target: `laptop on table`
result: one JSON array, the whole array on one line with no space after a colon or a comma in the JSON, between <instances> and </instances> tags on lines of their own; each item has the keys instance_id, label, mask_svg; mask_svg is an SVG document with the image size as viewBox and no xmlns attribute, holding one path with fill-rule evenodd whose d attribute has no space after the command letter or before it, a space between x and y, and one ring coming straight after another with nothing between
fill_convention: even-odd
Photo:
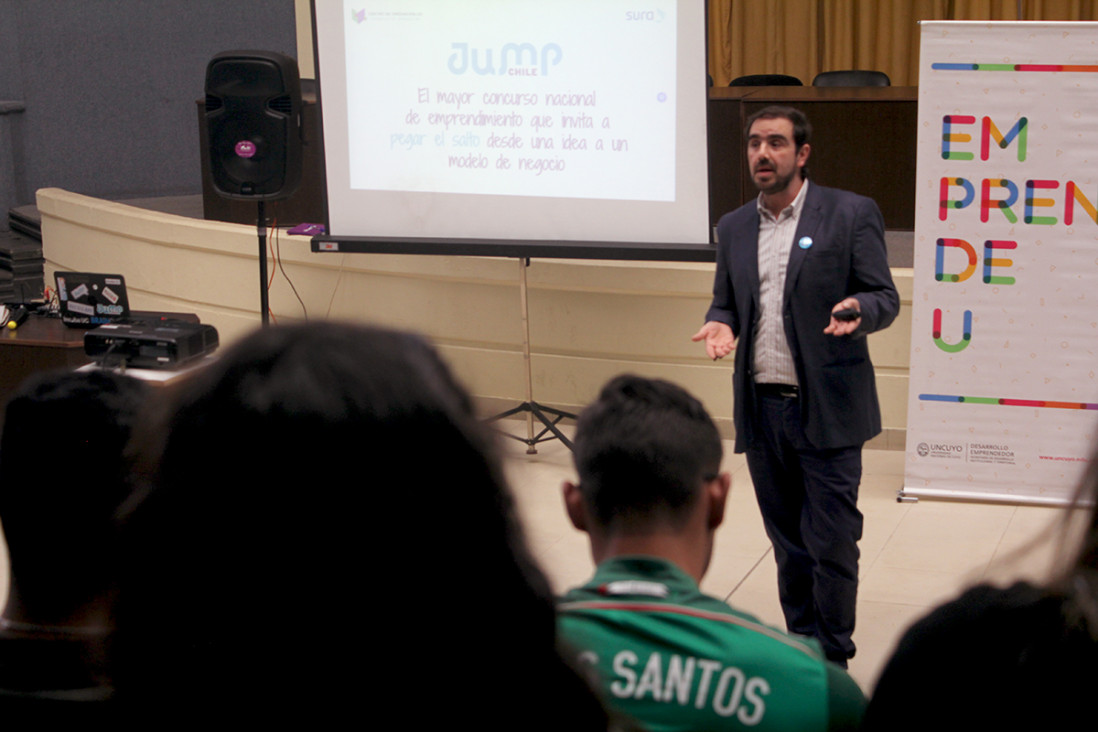
<instances>
[{"instance_id":1,"label":"laptop on table","mask_svg":"<svg viewBox=\"0 0 1098 732\"><path fill-rule=\"evenodd\" d=\"M130 312L125 283L123 275L111 274L56 271L54 275L62 322L68 327L91 328L128 319Z\"/></svg>"}]
</instances>

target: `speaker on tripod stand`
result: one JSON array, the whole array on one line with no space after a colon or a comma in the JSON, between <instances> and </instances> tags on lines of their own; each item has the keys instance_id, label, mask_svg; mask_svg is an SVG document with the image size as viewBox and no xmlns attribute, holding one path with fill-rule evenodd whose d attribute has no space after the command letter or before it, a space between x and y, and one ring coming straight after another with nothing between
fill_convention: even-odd
<instances>
[{"instance_id":1,"label":"speaker on tripod stand","mask_svg":"<svg viewBox=\"0 0 1098 732\"><path fill-rule=\"evenodd\" d=\"M296 61L287 55L264 51L230 51L217 54L207 65L205 119L210 173L214 190L224 198L256 200L259 244L261 319L265 326L269 320L267 285L265 202L285 199L294 193L301 181L302 157L300 78Z\"/></svg>"}]
</instances>

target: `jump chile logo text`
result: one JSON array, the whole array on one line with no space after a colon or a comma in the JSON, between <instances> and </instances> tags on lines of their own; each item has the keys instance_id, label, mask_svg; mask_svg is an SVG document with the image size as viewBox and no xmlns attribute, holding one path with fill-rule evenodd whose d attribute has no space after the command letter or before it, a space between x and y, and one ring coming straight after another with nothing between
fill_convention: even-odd
<instances>
[{"instance_id":1,"label":"jump chile logo text","mask_svg":"<svg viewBox=\"0 0 1098 732\"><path fill-rule=\"evenodd\" d=\"M465 74L471 66L475 74L482 75L536 76L547 76L550 67L559 64L564 56L561 46L556 43L548 43L541 46L540 51L533 43L505 43L499 50L499 64L497 68L494 62L493 49L470 49L468 43L451 43L453 51L446 64L450 72L457 75Z\"/></svg>"}]
</instances>

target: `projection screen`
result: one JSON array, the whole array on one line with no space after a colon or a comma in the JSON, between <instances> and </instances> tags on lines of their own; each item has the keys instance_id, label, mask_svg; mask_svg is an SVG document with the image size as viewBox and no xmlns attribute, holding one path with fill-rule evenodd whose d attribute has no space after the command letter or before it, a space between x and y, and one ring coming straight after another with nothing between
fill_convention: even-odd
<instances>
[{"instance_id":1,"label":"projection screen","mask_svg":"<svg viewBox=\"0 0 1098 732\"><path fill-rule=\"evenodd\" d=\"M706 105L705 3L692 0L497 0L314 0L314 27L328 204L327 234L314 240L314 249L321 251L388 251L663 259L712 259L708 205Z\"/></svg>"}]
</instances>

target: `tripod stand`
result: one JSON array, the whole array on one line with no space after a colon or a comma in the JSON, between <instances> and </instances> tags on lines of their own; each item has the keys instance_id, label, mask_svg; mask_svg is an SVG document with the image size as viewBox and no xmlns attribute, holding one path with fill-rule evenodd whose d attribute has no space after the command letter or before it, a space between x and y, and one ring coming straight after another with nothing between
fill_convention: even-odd
<instances>
[{"instance_id":1,"label":"tripod stand","mask_svg":"<svg viewBox=\"0 0 1098 732\"><path fill-rule=\"evenodd\" d=\"M517 406L491 417L487 421L492 423L517 414L526 414L526 437L521 437L501 431L504 436L518 441L527 445L527 454L537 454L537 444L558 438L567 448L572 449L572 443L557 426L564 419L575 419L577 415L537 403L533 398L533 393L528 299L527 270L530 262L530 258L519 258L520 274L519 284L523 339L523 360L525 376L525 400ZM535 434L535 419L541 424L542 428Z\"/></svg>"}]
</instances>

